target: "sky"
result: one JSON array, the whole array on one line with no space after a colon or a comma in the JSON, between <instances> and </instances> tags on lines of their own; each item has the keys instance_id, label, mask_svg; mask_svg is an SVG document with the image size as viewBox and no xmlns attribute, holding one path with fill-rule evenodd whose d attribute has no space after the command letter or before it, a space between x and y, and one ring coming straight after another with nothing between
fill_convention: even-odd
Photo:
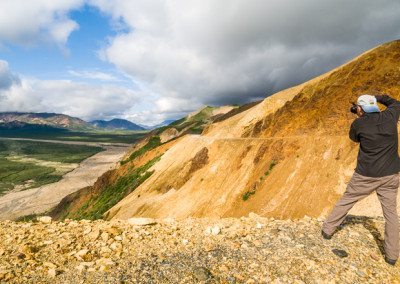
<instances>
[{"instance_id":1,"label":"sky","mask_svg":"<svg viewBox=\"0 0 400 284\"><path fill-rule=\"evenodd\" d=\"M168 119L176 119L206 105L242 104L264 98L280 90L303 82L342 64L359 54L382 43L400 38L400 0L338 0L334 1L304 0L295 1L283 0L72 0L0 0L0 111L57 112L79 117L86 120L124 118L140 124L153 125Z\"/></svg>"}]
</instances>

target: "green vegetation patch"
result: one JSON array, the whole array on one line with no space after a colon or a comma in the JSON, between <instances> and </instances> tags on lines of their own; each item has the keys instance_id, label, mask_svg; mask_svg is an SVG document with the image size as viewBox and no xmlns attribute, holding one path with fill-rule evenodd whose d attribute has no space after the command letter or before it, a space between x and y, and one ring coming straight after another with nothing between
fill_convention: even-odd
<instances>
[{"instance_id":1,"label":"green vegetation patch","mask_svg":"<svg viewBox=\"0 0 400 284\"><path fill-rule=\"evenodd\" d=\"M242 200L245 201L249 199L250 197L256 193L256 190L258 186L259 185L255 184L252 189L253 190L247 191L242 195ZM273 160L272 160L269 165L268 170L263 174L266 176L268 176L276 165L277 165L277 161ZM260 182L264 180L264 176L261 176L259 180Z\"/></svg>"},{"instance_id":2,"label":"green vegetation patch","mask_svg":"<svg viewBox=\"0 0 400 284\"><path fill-rule=\"evenodd\" d=\"M110 209L126 196L133 191L148 178L154 173L147 170L161 159L161 155L146 163L146 164L138 168L134 169L129 173L121 177L113 184L108 186L98 195L94 196L90 199L76 212L63 217L61 219L68 217L75 219L86 219L93 220L102 218L104 213Z\"/></svg>"},{"instance_id":3,"label":"green vegetation patch","mask_svg":"<svg viewBox=\"0 0 400 284\"><path fill-rule=\"evenodd\" d=\"M277 165L277 162L274 160L273 159L270 163L268 170L265 172L265 176L268 176L271 172L273 168Z\"/></svg>"},{"instance_id":4,"label":"green vegetation patch","mask_svg":"<svg viewBox=\"0 0 400 284\"><path fill-rule=\"evenodd\" d=\"M4 158L0 158L0 194L13 189L14 187L19 185L23 189L38 187L42 185L50 183L55 182L61 179L61 176L55 175L55 169L50 167L41 166L30 163L24 163L20 162L10 161Z\"/></svg>"},{"instance_id":5,"label":"green vegetation patch","mask_svg":"<svg viewBox=\"0 0 400 284\"><path fill-rule=\"evenodd\" d=\"M103 150L99 147L82 145L73 145L30 141L4 140L0 140L0 156L12 156L10 155L26 156L37 159L47 161L67 163L78 163L87 158Z\"/></svg>"},{"instance_id":6,"label":"green vegetation patch","mask_svg":"<svg viewBox=\"0 0 400 284\"><path fill-rule=\"evenodd\" d=\"M59 181L66 172L58 171L55 167L41 164L40 161L47 161L67 164L74 163L78 163L87 158L101 151L101 148L88 146L59 144L39 142L29 141L0 140L0 194L13 189L24 190ZM28 159L13 159L13 157L25 157Z\"/></svg>"},{"instance_id":7,"label":"green vegetation patch","mask_svg":"<svg viewBox=\"0 0 400 284\"><path fill-rule=\"evenodd\" d=\"M144 137L147 133L147 131L135 131L121 130L113 131L109 130L103 131L74 131L66 129L63 129L46 126L38 127L40 126L29 126L22 128L4 129L0 128L0 137L23 138L51 140L73 141L92 142L117 143L135 143Z\"/></svg>"},{"instance_id":8,"label":"green vegetation patch","mask_svg":"<svg viewBox=\"0 0 400 284\"><path fill-rule=\"evenodd\" d=\"M242 197L243 201L245 201L249 199L251 195L254 195L255 194L255 190L251 190L253 191L248 191L243 194Z\"/></svg>"},{"instance_id":9,"label":"green vegetation patch","mask_svg":"<svg viewBox=\"0 0 400 284\"><path fill-rule=\"evenodd\" d=\"M121 161L121 165L125 164L130 161L134 160L136 158L157 147L161 145L162 144L159 136L154 136L149 139L149 140L145 145L136 151L131 154L127 160Z\"/></svg>"}]
</instances>

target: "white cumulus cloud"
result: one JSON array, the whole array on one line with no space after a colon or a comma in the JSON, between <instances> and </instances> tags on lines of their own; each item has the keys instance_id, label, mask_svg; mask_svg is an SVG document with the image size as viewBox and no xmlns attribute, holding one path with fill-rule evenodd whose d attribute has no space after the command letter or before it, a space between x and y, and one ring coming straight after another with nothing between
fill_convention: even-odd
<instances>
[{"instance_id":1,"label":"white cumulus cloud","mask_svg":"<svg viewBox=\"0 0 400 284\"><path fill-rule=\"evenodd\" d=\"M72 10L80 7L84 4L84 0L55 0L51 1L45 0L0 0L0 45L7 43L12 43L27 46L34 45L43 42L55 43L63 47L72 31L78 29L79 25L68 17L68 13Z\"/></svg>"},{"instance_id":2,"label":"white cumulus cloud","mask_svg":"<svg viewBox=\"0 0 400 284\"><path fill-rule=\"evenodd\" d=\"M33 78L21 78L17 83L11 84L5 89L0 89L0 111L39 112L51 112L62 113L82 118L88 120L103 118L108 119L122 116L132 108L141 102L141 94L126 88L114 85L97 85L76 82L69 80L40 80ZM0 82L4 82L3 81L0 70Z\"/></svg>"},{"instance_id":3,"label":"white cumulus cloud","mask_svg":"<svg viewBox=\"0 0 400 284\"><path fill-rule=\"evenodd\" d=\"M100 71L82 70L68 70L69 74L73 75L73 76L86 79L90 79L104 81L119 81L119 79L115 76L111 74L104 72Z\"/></svg>"},{"instance_id":4,"label":"white cumulus cloud","mask_svg":"<svg viewBox=\"0 0 400 284\"><path fill-rule=\"evenodd\" d=\"M5 60L0 60L0 95L2 90L6 90L12 87L12 85L21 83L20 82L20 80L18 76L12 73L10 69L9 68L8 62L4 61Z\"/></svg>"}]
</instances>

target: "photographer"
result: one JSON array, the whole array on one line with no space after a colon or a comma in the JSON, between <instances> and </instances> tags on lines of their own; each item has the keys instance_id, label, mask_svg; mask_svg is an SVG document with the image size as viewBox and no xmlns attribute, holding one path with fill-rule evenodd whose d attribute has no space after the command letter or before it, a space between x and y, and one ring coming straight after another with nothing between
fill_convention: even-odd
<instances>
[{"instance_id":1,"label":"photographer","mask_svg":"<svg viewBox=\"0 0 400 284\"><path fill-rule=\"evenodd\" d=\"M375 191L380 201L385 219L385 261L391 265L395 265L399 255L399 222L397 212L397 193L399 185L399 174L400 162L398 154L398 140L397 123L399 119L400 111L400 102L386 95L379 95L375 96L367 95L362 95L357 99L357 104L353 104L351 111L357 114L358 118L353 121L349 133L350 139L360 144L357 162L357 166L353 175L347 186L345 193L337 203L333 210L324 223L322 229L322 234L325 239L330 239L339 225L342 223L350 209L354 206L355 203ZM380 112L377 102L387 106L386 110Z\"/></svg>"}]
</instances>

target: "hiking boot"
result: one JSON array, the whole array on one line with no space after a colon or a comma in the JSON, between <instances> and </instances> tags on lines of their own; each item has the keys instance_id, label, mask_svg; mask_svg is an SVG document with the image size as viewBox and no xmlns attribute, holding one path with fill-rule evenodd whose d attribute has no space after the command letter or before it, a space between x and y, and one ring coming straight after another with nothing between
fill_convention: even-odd
<instances>
[{"instance_id":1,"label":"hiking boot","mask_svg":"<svg viewBox=\"0 0 400 284\"><path fill-rule=\"evenodd\" d=\"M385 262L389 264L390 265L394 266L395 265L397 260L389 259L389 258L385 256Z\"/></svg>"},{"instance_id":2,"label":"hiking boot","mask_svg":"<svg viewBox=\"0 0 400 284\"><path fill-rule=\"evenodd\" d=\"M321 233L323 237L323 238L328 240L332 238L332 235L329 235L322 230L321 229Z\"/></svg>"}]
</instances>

